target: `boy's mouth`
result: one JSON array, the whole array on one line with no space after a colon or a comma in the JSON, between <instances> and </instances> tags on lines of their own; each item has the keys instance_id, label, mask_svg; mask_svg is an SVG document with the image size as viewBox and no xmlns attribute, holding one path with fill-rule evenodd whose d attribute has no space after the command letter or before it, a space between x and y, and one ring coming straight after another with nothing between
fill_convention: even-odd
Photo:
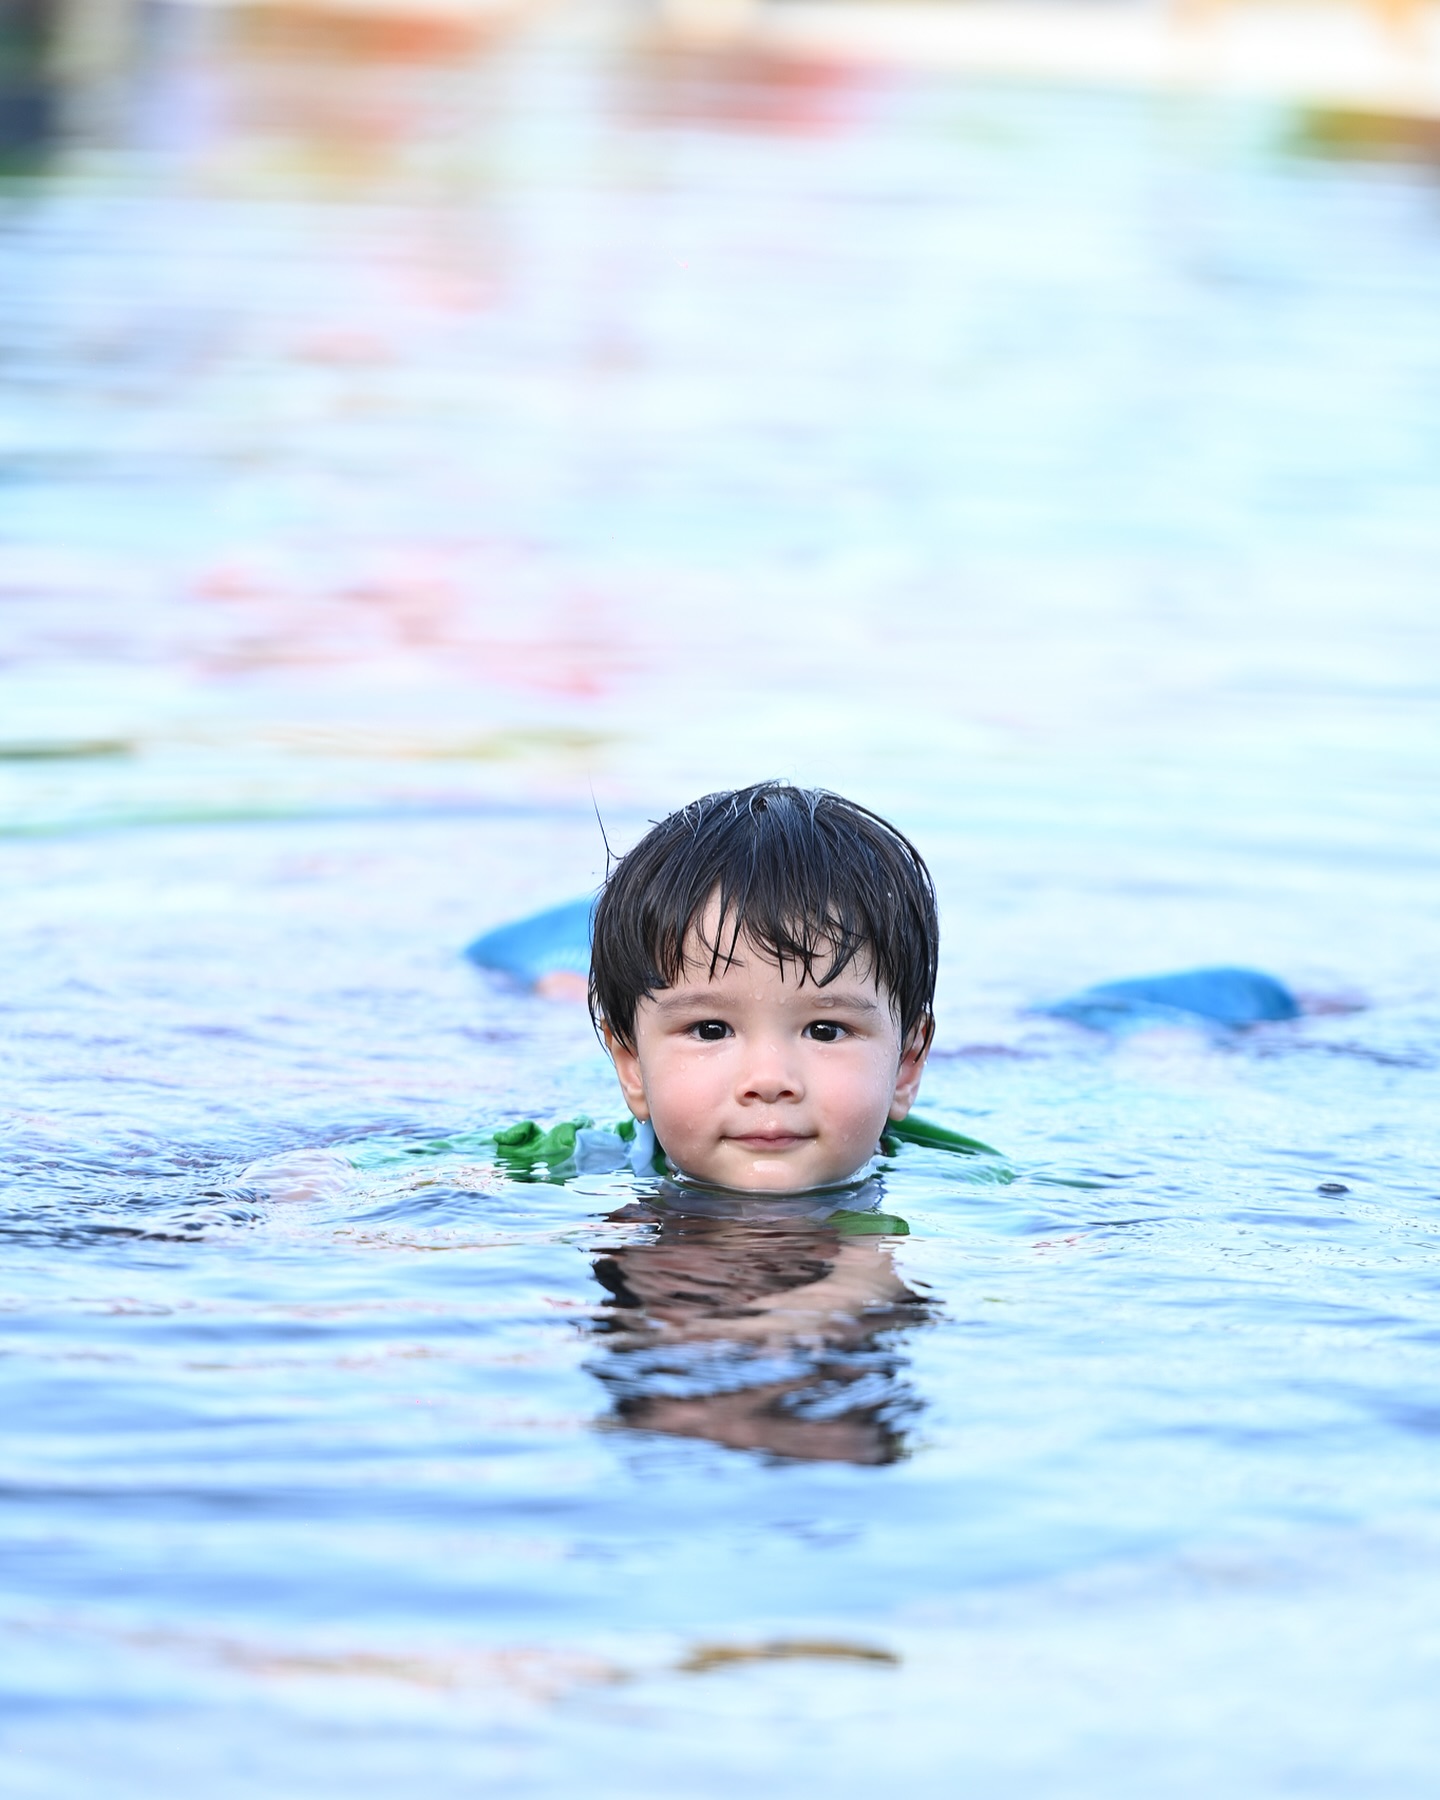
<instances>
[{"instance_id":1,"label":"boy's mouth","mask_svg":"<svg viewBox=\"0 0 1440 1800\"><path fill-rule=\"evenodd\" d=\"M729 1141L749 1150L763 1152L789 1149L812 1141L808 1134L781 1132L766 1133L758 1132L745 1134L734 1134Z\"/></svg>"}]
</instances>

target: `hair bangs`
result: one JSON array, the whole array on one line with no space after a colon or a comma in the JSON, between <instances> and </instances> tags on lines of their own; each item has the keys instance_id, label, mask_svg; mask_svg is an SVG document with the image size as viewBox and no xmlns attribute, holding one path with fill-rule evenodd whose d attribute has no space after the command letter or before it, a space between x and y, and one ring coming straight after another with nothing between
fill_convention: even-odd
<instances>
[{"instance_id":1,"label":"hair bangs","mask_svg":"<svg viewBox=\"0 0 1440 1800\"><path fill-rule=\"evenodd\" d=\"M641 999L676 984L696 965L713 977L740 957L745 946L821 988L858 965L887 993L904 1037L931 1017L939 934L933 886L924 862L909 841L878 816L834 794L772 782L704 797L659 822L614 868L596 905L590 988L592 1018L632 1045L635 1010Z\"/></svg>"}]
</instances>

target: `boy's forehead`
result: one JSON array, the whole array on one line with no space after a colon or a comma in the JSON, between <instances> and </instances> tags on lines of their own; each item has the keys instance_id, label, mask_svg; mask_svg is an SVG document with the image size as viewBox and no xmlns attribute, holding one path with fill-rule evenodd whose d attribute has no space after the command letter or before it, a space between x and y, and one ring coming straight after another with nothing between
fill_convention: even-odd
<instances>
[{"instance_id":1,"label":"boy's forehead","mask_svg":"<svg viewBox=\"0 0 1440 1800\"><path fill-rule=\"evenodd\" d=\"M725 936L717 946L712 933L702 928L691 930L684 945L684 968L676 987L689 988L750 982L766 986L780 985L822 994L834 989L861 989L871 996L879 993L872 958L862 951L851 958L840 973L829 980L835 958L834 947L822 941L808 965L800 958L786 956L743 935L733 944Z\"/></svg>"}]
</instances>

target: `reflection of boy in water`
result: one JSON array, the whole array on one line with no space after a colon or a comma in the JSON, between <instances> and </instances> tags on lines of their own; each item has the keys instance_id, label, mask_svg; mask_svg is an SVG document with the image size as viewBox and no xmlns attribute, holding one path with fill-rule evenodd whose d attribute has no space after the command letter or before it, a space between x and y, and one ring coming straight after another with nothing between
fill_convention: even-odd
<instances>
[{"instance_id":1,"label":"reflection of boy in water","mask_svg":"<svg viewBox=\"0 0 1440 1800\"><path fill-rule=\"evenodd\" d=\"M927 1304L899 1279L889 1246L873 1235L852 1235L854 1229L904 1231L903 1223L878 1214L815 1208L789 1216L753 1217L742 1211L702 1213L636 1204L615 1215L617 1221L652 1224L655 1236L596 1259L595 1275L613 1298L601 1329L614 1356L593 1370L615 1394L614 1420L629 1428L692 1437L793 1458L875 1464L893 1461L901 1452L900 1424L916 1405L897 1377L902 1361L884 1341L894 1330L923 1320Z\"/></svg>"},{"instance_id":2,"label":"reflection of boy in water","mask_svg":"<svg viewBox=\"0 0 1440 1800\"><path fill-rule=\"evenodd\" d=\"M614 867L595 909L590 987L591 1008L633 1115L650 1123L670 1166L693 1181L746 1192L791 1193L853 1182L866 1169L888 1120L903 1120L914 1102L932 1036L938 926L933 886L923 860L907 840L877 816L833 794L769 783L696 801L658 824Z\"/></svg>"}]
</instances>

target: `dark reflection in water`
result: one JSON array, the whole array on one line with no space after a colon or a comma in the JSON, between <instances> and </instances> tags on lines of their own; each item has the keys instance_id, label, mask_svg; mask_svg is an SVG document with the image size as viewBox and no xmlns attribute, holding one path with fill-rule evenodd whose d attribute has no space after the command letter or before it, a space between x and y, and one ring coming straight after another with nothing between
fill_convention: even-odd
<instances>
[{"instance_id":1,"label":"dark reflection in water","mask_svg":"<svg viewBox=\"0 0 1440 1800\"><path fill-rule=\"evenodd\" d=\"M596 1256L594 1274L611 1298L597 1327L609 1354L589 1367L612 1396L609 1426L708 1440L726 1447L797 1459L881 1466L904 1455L905 1431L922 1404L905 1380L900 1335L930 1317L932 1304L900 1279L886 1234L904 1234L904 1223L871 1208L816 1214L774 1206L736 1210L734 1201L668 1190L654 1203L636 1203L611 1216L616 1223L650 1225L648 1237Z\"/></svg>"},{"instance_id":2,"label":"dark reflection in water","mask_svg":"<svg viewBox=\"0 0 1440 1800\"><path fill-rule=\"evenodd\" d=\"M57 129L58 107L53 74L58 9L55 0L5 0L0 7L0 168L26 165L39 159L50 145Z\"/></svg>"}]
</instances>

